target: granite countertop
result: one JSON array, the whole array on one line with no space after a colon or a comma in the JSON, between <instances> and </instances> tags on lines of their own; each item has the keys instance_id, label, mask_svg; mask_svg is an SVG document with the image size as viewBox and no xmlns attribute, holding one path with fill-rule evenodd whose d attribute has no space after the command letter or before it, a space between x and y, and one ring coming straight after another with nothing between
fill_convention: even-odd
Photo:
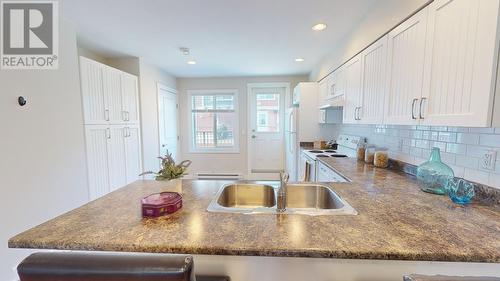
<instances>
[{"instance_id":1,"label":"granite countertop","mask_svg":"<svg viewBox=\"0 0 500 281\"><path fill-rule=\"evenodd\" d=\"M332 216L276 215L266 214L254 215L219 213L210 213L205 210L224 181L183 181L184 207L173 215L156 219L142 219L140 208L140 197L167 189L165 182L137 181L105 196L9 239L9 247L22 248L117 251L222 255L239 255L397 260L453 261L460 262L500 262L500 213L499 208L475 203L463 208L455 204L446 197L424 193L418 189L415 179L408 175L366 165L353 159L339 158L330 158L321 160L351 179L352 183L334 183L331 187L358 211L359 215Z\"/></svg>"}]
</instances>

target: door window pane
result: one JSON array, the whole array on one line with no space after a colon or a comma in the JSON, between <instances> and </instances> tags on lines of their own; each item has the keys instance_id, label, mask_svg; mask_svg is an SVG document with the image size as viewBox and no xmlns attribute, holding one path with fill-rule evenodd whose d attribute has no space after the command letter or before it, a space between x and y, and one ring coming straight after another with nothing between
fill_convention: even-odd
<instances>
[{"instance_id":1,"label":"door window pane","mask_svg":"<svg viewBox=\"0 0 500 281\"><path fill-rule=\"evenodd\" d=\"M279 128L280 114L279 110L280 108L280 95L273 93L260 93L256 95L256 108L257 114L256 123L257 132L271 132L275 133L279 132Z\"/></svg>"}]
</instances>

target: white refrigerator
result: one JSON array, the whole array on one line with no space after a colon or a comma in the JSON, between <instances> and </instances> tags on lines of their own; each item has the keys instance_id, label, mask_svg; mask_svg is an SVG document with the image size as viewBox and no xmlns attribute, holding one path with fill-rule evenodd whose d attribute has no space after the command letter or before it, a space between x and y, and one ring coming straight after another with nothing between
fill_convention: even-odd
<instances>
[{"instance_id":1,"label":"white refrigerator","mask_svg":"<svg viewBox=\"0 0 500 281\"><path fill-rule=\"evenodd\" d=\"M320 139L320 128L318 114L319 110L318 105L318 86L316 82L301 82L294 88L292 102L292 106L286 110L285 127L285 167L290 176L290 181L298 181L300 158L300 142L313 142Z\"/></svg>"},{"instance_id":2,"label":"white refrigerator","mask_svg":"<svg viewBox=\"0 0 500 281\"><path fill-rule=\"evenodd\" d=\"M286 160L285 165L286 171L290 176L289 181L297 181L297 177L298 171L297 172L298 164L298 158L299 144L297 138L297 123L298 107L292 107L287 109L285 121L285 158Z\"/></svg>"}]
</instances>

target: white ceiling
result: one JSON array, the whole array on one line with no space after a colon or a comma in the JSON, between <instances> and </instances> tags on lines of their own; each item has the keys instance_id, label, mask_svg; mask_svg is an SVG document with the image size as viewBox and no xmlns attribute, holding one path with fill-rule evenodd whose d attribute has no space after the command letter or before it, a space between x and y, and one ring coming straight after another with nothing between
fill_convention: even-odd
<instances>
[{"instance_id":1,"label":"white ceiling","mask_svg":"<svg viewBox=\"0 0 500 281\"><path fill-rule=\"evenodd\" d=\"M140 57L159 66L173 75L179 77L252 76L306 74L327 54L335 48L335 44L354 28L378 0L125 0L63 0L62 5L62 16L76 25L80 44L85 47L111 57L129 56ZM187 58L182 55L179 50L182 45L190 48L192 58L197 61L197 65L186 65ZM327 30L320 32L311 31L311 25L322 21L328 24ZM305 62L297 63L293 60L297 57L305 57Z\"/></svg>"}]
</instances>

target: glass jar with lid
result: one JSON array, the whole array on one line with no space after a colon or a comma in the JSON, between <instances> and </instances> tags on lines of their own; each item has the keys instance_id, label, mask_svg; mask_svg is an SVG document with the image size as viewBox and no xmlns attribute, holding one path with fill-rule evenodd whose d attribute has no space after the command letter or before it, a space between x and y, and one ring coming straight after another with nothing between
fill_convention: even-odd
<instances>
[{"instance_id":1,"label":"glass jar with lid","mask_svg":"<svg viewBox=\"0 0 500 281\"><path fill-rule=\"evenodd\" d=\"M374 154L374 162L373 162L376 167L383 168L387 168L389 164L388 149L386 148L377 148Z\"/></svg>"},{"instance_id":2,"label":"glass jar with lid","mask_svg":"<svg viewBox=\"0 0 500 281\"><path fill-rule=\"evenodd\" d=\"M366 146L365 151L365 160L364 158L365 163L369 164L373 164L374 162L374 156L376 149L376 147L372 145L370 146Z\"/></svg>"},{"instance_id":3,"label":"glass jar with lid","mask_svg":"<svg viewBox=\"0 0 500 281\"><path fill-rule=\"evenodd\" d=\"M360 161L364 161L365 157L366 141L367 140L362 140L358 143L357 148L357 160Z\"/></svg>"}]
</instances>

